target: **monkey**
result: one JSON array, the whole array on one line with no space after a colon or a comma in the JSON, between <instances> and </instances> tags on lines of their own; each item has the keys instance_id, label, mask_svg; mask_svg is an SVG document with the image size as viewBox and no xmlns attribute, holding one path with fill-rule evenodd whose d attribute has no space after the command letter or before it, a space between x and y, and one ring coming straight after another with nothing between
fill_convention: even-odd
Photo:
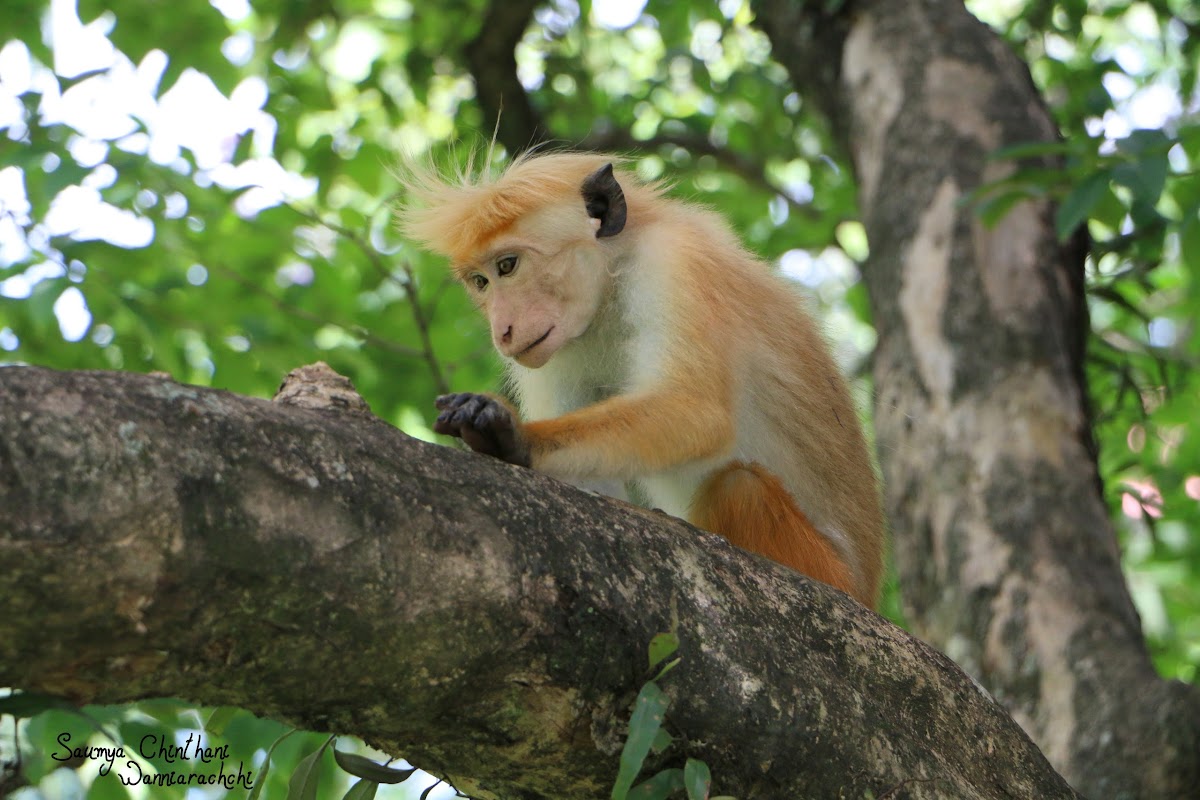
<instances>
[{"instance_id":1,"label":"monkey","mask_svg":"<svg viewBox=\"0 0 1200 800\"><path fill-rule=\"evenodd\" d=\"M496 175L468 170L448 179L429 167L410 165L402 183L410 201L398 212L401 232L410 241L450 260L451 270L488 321L493 345L502 357L517 411L495 396L461 392L438 397L435 432L461 438L473 450L626 500L631 484L642 501L834 587L873 609L878 601L885 530L877 481L852 396L820 330L791 283L746 250L719 213L669 196L663 183L641 181L616 155L573 152L522 154Z\"/></svg>"}]
</instances>

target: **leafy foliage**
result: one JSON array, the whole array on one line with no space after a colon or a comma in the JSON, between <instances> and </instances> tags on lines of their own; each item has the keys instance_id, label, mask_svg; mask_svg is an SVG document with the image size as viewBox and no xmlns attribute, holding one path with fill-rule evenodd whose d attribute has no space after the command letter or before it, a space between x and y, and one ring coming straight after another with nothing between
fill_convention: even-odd
<instances>
[{"instance_id":1,"label":"leafy foliage","mask_svg":"<svg viewBox=\"0 0 1200 800\"><path fill-rule=\"evenodd\" d=\"M684 791L688 800L709 800L712 781L709 769L703 761L687 758L684 768L664 768L634 786L634 782L645 767L651 755L660 755L670 746L672 739L663 726L670 701L657 682L680 661L676 658L661 667L654 678L644 684L635 699L629 725L629 733L621 753L617 778L610 796L614 800L665 800ZM649 648L649 667L652 672L675 653L679 645L679 637L674 630L654 636ZM735 800L726 795L712 800ZM678 624L673 612L673 627Z\"/></svg>"},{"instance_id":2,"label":"leafy foliage","mask_svg":"<svg viewBox=\"0 0 1200 800\"><path fill-rule=\"evenodd\" d=\"M8 0L0 61L0 359L59 367L166 371L177 379L268 397L288 369L320 359L351 378L379 416L426 437L435 395L450 388L487 388L498 376L483 328L440 264L402 242L390 227L389 208L402 200L392 171L404 158L424 155L454 165L488 135L464 57L487 7L483 0L418 5L410 0L235 0L174 4L168 13L141 0L86 0L73 17L70 2ZM1200 346L1200 127L1195 116L1200 13L1190 0L973 2L971 9L1003 32L1027 60L1065 135L1059 147L1005 153L1015 172L980 198L980 214L994 220L1029 193L1059 200L1057 228L1064 238L1085 221L1094 241L1088 276L1093 329L1089 370L1105 485L1122 529L1131 584L1163 673L1194 680L1200 655L1200 499L1199 392L1195 369ZM852 371L874 343L855 264L866 256L851 170L831 144L825 123L788 84L744 0L705 3L651 2L637 21L605 24L606 5L557 0L541 8L516 49L520 79L552 134L561 141L638 149L645 176L670 178L677 192L723 210L752 247L810 286ZM54 708L21 723L24 777L44 796L67 793L46 756L63 730L82 741L101 741L92 720L123 738L204 728L195 709L165 703L88 711L90 720ZM299 761L322 741L237 712L217 710L207 730L248 765L260 763L262 747L275 740L260 777L262 797L284 797ZM706 780L691 764L659 780L690 791ZM81 771L96 796L124 792ZM1066 170L1049 167L1048 155L1065 156Z\"/></svg>"}]
</instances>

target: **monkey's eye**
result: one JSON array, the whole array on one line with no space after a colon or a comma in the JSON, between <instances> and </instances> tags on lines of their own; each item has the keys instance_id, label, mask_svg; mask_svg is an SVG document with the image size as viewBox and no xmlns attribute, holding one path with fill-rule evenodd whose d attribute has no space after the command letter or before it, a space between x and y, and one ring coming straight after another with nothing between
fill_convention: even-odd
<instances>
[{"instance_id":1,"label":"monkey's eye","mask_svg":"<svg viewBox=\"0 0 1200 800\"><path fill-rule=\"evenodd\" d=\"M503 256L496 261L497 272L501 276L506 276L512 274L516 269L518 262L518 256L510 254Z\"/></svg>"},{"instance_id":2,"label":"monkey's eye","mask_svg":"<svg viewBox=\"0 0 1200 800\"><path fill-rule=\"evenodd\" d=\"M475 273L468 277L469 279L476 290L482 292L488 286L488 279L483 274Z\"/></svg>"}]
</instances>

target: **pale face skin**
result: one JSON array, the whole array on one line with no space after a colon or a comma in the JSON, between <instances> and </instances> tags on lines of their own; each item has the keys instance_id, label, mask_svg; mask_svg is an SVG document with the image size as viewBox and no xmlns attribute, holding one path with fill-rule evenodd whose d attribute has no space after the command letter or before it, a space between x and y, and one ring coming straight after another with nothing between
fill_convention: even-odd
<instances>
[{"instance_id":1,"label":"pale face skin","mask_svg":"<svg viewBox=\"0 0 1200 800\"><path fill-rule=\"evenodd\" d=\"M525 367L535 369L547 364L557 351L587 330L603 300L610 279L595 241L595 221L587 218L581 205L578 209L547 208L528 216L517 225L494 238L461 271L467 291L489 321L492 340L498 352Z\"/></svg>"}]
</instances>

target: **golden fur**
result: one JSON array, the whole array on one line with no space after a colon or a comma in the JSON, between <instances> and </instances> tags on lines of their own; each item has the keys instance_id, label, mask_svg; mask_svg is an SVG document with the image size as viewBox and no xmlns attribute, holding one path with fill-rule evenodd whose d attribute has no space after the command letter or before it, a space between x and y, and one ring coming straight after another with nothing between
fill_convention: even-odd
<instances>
[{"instance_id":1,"label":"golden fur","mask_svg":"<svg viewBox=\"0 0 1200 800\"><path fill-rule=\"evenodd\" d=\"M582 485L597 486L620 497L624 483L633 481L652 504L727 536L730 540L844 589L869 606L876 602L882 569L883 523L876 482L855 407L824 340L791 284L744 250L722 218L708 210L667 197L659 185L646 185L628 170L616 170L628 209L628 222L618 235L597 239L579 190L585 179L615 158L595 154L559 153L520 158L498 177L442 179L429 171L414 171L406 182L413 203L401 212L404 234L452 260L454 272L469 285L484 276L488 287L473 295L491 322L493 338L506 360L535 468ZM496 258L516 254L521 265L509 277L495 273Z\"/></svg>"}]
</instances>

